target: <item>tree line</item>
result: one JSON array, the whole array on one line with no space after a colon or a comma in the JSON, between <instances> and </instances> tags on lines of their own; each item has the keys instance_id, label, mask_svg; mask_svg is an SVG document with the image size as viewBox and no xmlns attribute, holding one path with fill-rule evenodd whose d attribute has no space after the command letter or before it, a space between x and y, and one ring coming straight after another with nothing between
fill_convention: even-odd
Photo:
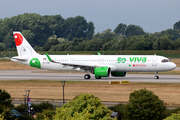
<instances>
[{"instance_id":1,"label":"tree line","mask_svg":"<svg viewBox=\"0 0 180 120\"><path fill-rule=\"evenodd\" d=\"M32 104L35 109L39 109L40 112L36 113L36 118L31 117L33 116L22 115L18 117L16 117L12 116L11 112L12 108L20 112L24 112L25 104L21 104L20 106L14 107L13 107L12 103L11 96L9 93L4 90L0 89L0 120L28 120L26 119L33 120L35 119L40 120L80 120L78 119L87 120L141 120L180 120L179 108L170 110L166 108L165 103L156 95L151 91L145 89L136 90L135 91L130 93L129 98L129 100L127 104L118 104L114 106L111 106L108 108L103 104L99 98L94 96L95 95L85 93L83 94L77 95L76 97L60 107L55 108L52 104L48 103ZM110 117L113 110L119 113L119 117L114 119Z\"/></svg>"},{"instance_id":2,"label":"tree line","mask_svg":"<svg viewBox=\"0 0 180 120\"><path fill-rule=\"evenodd\" d=\"M109 29L99 32L95 34L94 31L95 27L93 22L89 22L82 16L72 17L65 19L60 15L48 15L42 16L38 14L32 13L26 13L8 18L0 19L0 51L7 50L15 50L14 39L12 33L14 31L21 31L22 33L34 48L38 51L98 51L102 50L106 51L113 50L180 50L180 21L175 23L173 26L173 29L169 29L159 32L151 33L147 33L139 26L130 24L128 25L121 23L113 30Z\"/></svg>"}]
</instances>

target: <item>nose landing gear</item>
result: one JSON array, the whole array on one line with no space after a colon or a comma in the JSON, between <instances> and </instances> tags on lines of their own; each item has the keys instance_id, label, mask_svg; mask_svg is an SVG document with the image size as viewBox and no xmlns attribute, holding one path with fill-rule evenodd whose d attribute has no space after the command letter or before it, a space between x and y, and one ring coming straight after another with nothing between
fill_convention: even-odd
<instances>
[{"instance_id":1,"label":"nose landing gear","mask_svg":"<svg viewBox=\"0 0 180 120\"><path fill-rule=\"evenodd\" d=\"M155 73L156 74L154 78L155 79L159 79L158 72L156 70Z\"/></svg>"}]
</instances>

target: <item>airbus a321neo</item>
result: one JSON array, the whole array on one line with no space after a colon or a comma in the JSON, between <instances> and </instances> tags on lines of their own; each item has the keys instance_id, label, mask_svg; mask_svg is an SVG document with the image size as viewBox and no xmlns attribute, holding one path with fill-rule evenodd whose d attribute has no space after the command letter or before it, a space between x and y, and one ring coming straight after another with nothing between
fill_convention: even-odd
<instances>
[{"instance_id":1,"label":"airbus a321neo","mask_svg":"<svg viewBox=\"0 0 180 120\"><path fill-rule=\"evenodd\" d=\"M158 72L172 70L176 68L176 64L172 62L167 58L162 56L154 55L49 55L46 53L43 55L38 54L31 46L25 38L20 32L13 32L16 46L18 54L19 55L11 58L12 61L38 68L43 69L58 71L83 71L87 73L84 76L85 79L89 79L91 78L90 73L94 74L96 79L101 79L101 77L109 77L110 75L116 77L124 77L126 74L126 72L154 72L156 73L154 78L159 80Z\"/></svg>"}]
</instances>

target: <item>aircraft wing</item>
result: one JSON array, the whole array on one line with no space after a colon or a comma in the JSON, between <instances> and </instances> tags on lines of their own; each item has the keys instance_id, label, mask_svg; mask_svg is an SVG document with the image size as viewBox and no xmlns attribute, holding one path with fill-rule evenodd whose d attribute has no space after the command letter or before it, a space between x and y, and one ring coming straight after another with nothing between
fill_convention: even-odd
<instances>
[{"instance_id":1,"label":"aircraft wing","mask_svg":"<svg viewBox=\"0 0 180 120\"><path fill-rule=\"evenodd\" d=\"M79 64L69 63L57 62L51 59L49 55L45 52L46 55L49 61L54 63L61 64L65 66L71 66L75 68L79 68L83 69L90 68L100 67L102 66L91 64Z\"/></svg>"}]
</instances>

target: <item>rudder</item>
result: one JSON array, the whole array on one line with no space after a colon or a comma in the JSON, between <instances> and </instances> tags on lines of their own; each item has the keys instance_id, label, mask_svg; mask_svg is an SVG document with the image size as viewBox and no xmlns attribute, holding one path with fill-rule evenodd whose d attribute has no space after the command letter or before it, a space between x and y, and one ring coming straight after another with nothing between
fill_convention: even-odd
<instances>
[{"instance_id":1,"label":"rudder","mask_svg":"<svg viewBox=\"0 0 180 120\"><path fill-rule=\"evenodd\" d=\"M21 32L14 31L13 33L14 37L17 50L18 54L19 57L23 59L30 58L28 57L34 56L38 54L32 47L28 42L25 37L21 34Z\"/></svg>"}]
</instances>

